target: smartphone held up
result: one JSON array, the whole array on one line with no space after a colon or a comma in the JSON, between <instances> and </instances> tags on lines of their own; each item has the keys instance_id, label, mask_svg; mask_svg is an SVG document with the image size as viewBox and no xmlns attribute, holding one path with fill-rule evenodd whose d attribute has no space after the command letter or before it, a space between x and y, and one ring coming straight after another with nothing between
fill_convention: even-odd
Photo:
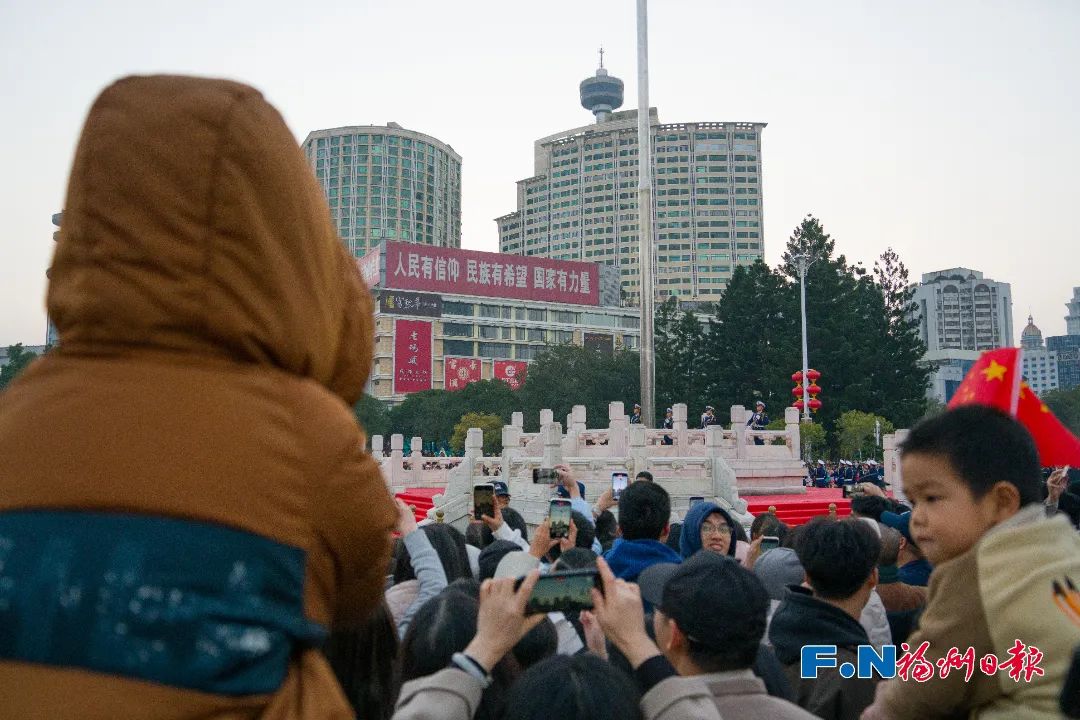
<instances>
[{"instance_id":1,"label":"smartphone held up","mask_svg":"<svg viewBox=\"0 0 1080 720\"><path fill-rule=\"evenodd\" d=\"M494 517L494 486L490 483L482 483L474 485L473 501L474 499L474 518L479 521L483 516Z\"/></svg>"},{"instance_id":2,"label":"smartphone held up","mask_svg":"<svg viewBox=\"0 0 1080 720\"><path fill-rule=\"evenodd\" d=\"M549 510L549 519L550 537L553 539L569 537L571 516L572 516L571 501L563 498L554 498L550 501Z\"/></svg>"},{"instance_id":3,"label":"smartphone held up","mask_svg":"<svg viewBox=\"0 0 1080 720\"><path fill-rule=\"evenodd\" d=\"M556 572L540 576L527 601L526 612L532 614L555 612L575 612L592 609L594 605L591 592L594 587L603 593L603 588L599 572L594 568ZM516 587L520 587L523 578L517 580Z\"/></svg>"}]
</instances>

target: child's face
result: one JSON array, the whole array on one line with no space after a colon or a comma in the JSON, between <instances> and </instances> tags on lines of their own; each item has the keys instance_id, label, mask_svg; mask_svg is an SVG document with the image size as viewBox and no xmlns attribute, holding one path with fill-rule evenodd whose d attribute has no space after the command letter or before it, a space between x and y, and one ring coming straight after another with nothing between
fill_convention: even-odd
<instances>
[{"instance_id":1,"label":"child's face","mask_svg":"<svg viewBox=\"0 0 1080 720\"><path fill-rule=\"evenodd\" d=\"M968 551L989 529L1014 513L1003 506L999 495L992 490L978 500L946 458L941 456L921 453L909 453L902 457L902 473L904 492L913 508L910 523L910 531L915 542L932 564L936 565L954 558Z\"/></svg>"}]
</instances>

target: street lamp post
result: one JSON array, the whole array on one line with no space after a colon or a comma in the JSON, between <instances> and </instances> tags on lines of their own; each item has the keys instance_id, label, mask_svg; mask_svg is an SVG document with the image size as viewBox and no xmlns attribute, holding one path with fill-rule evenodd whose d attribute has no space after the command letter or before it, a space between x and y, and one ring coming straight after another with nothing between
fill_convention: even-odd
<instances>
[{"instance_id":1,"label":"street lamp post","mask_svg":"<svg viewBox=\"0 0 1080 720\"><path fill-rule=\"evenodd\" d=\"M647 0L637 0L638 101L638 159L639 175L638 198L640 294L640 379L642 414L645 427L653 427L656 418L654 389L655 377L654 350L654 298L651 146L649 115L648 76Z\"/></svg>"},{"instance_id":2,"label":"street lamp post","mask_svg":"<svg viewBox=\"0 0 1080 720\"><path fill-rule=\"evenodd\" d=\"M808 267L813 264L805 251L792 257L797 263L800 281L801 318L802 338L802 381L803 418L804 422L810 422L811 418L808 395L808 369L807 323L805 282Z\"/></svg>"}]
</instances>

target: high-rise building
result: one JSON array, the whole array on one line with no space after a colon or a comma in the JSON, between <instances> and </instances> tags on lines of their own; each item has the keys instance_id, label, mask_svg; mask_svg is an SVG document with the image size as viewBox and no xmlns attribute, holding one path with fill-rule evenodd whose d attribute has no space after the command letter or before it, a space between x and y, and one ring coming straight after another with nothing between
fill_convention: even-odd
<instances>
[{"instance_id":1,"label":"high-rise building","mask_svg":"<svg viewBox=\"0 0 1080 720\"><path fill-rule=\"evenodd\" d=\"M1059 386L1057 353L1044 347L1042 333L1038 327L1034 325L1032 316L1029 315L1027 325L1021 333L1022 361L1022 373L1029 386L1039 395L1051 390L1057 390Z\"/></svg>"},{"instance_id":2,"label":"high-rise building","mask_svg":"<svg viewBox=\"0 0 1080 720\"><path fill-rule=\"evenodd\" d=\"M971 366L982 351L1013 345L1011 285L985 278L983 273L966 268L951 268L922 275L921 281L913 290L914 313L919 322L921 337L928 350L924 358L933 368L928 395L942 402L948 402Z\"/></svg>"},{"instance_id":3,"label":"high-rise building","mask_svg":"<svg viewBox=\"0 0 1080 720\"><path fill-rule=\"evenodd\" d=\"M1047 348L1057 353L1059 382L1059 390L1069 390L1080 387L1080 287L1074 287L1072 299L1065 304L1069 312L1065 317L1066 325L1066 335L1060 336L1051 336L1046 339Z\"/></svg>"},{"instance_id":4,"label":"high-rise building","mask_svg":"<svg viewBox=\"0 0 1080 720\"><path fill-rule=\"evenodd\" d=\"M57 345L59 341L58 332L50 317L47 314L46 341L46 346L53 346ZM52 223L57 229L52 234L53 241L57 242L59 238L59 230L63 216L63 212L59 212L52 215ZM51 273L51 267L45 271L48 279Z\"/></svg>"},{"instance_id":5,"label":"high-rise building","mask_svg":"<svg viewBox=\"0 0 1080 720\"><path fill-rule=\"evenodd\" d=\"M627 302L639 303L638 142L636 111L614 112L623 102L623 83L602 68L580 85L581 104L595 114L596 122L535 141L534 175L517 183L517 210L496 219L503 253L603 263L617 267ZM656 288L659 299L675 296L687 301L717 301L737 264L751 264L764 256L761 139L765 123L739 122L707 122L660 124L656 108L650 109L655 217Z\"/></svg>"},{"instance_id":6,"label":"high-rise building","mask_svg":"<svg viewBox=\"0 0 1080 720\"><path fill-rule=\"evenodd\" d=\"M1065 304L1069 312L1065 317L1066 323L1066 335L1080 336L1080 287L1073 287L1073 295L1070 301Z\"/></svg>"},{"instance_id":7,"label":"high-rise building","mask_svg":"<svg viewBox=\"0 0 1080 720\"><path fill-rule=\"evenodd\" d=\"M461 157L448 145L430 136L403 128L392 121L385 126L355 126L313 131L307 136L302 147L327 197L334 223L344 243L354 256L360 257L386 239L446 247L461 247Z\"/></svg>"}]
</instances>

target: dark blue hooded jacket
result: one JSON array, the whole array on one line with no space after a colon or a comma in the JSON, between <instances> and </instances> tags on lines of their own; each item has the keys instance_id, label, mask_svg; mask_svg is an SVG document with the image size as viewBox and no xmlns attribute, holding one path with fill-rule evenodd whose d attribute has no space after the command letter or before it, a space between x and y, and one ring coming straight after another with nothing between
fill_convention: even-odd
<instances>
[{"instance_id":1,"label":"dark blue hooded jacket","mask_svg":"<svg viewBox=\"0 0 1080 720\"><path fill-rule=\"evenodd\" d=\"M679 541L682 558L688 558L702 549L701 528L706 518L713 513L719 513L723 516L730 527L734 530L736 523L727 511L713 503L701 502L690 509L684 519ZM735 557L736 536L733 532L726 555Z\"/></svg>"},{"instance_id":2,"label":"dark blue hooded jacket","mask_svg":"<svg viewBox=\"0 0 1080 720\"><path fill-rule=\"evenodd\" d=\"M603 557L616 577L633 583L642 571L652 565L662 563L681 563L682 559L679 554L665 544L655 540L641 539L637 540L619 540L613 546Z\"/></svg>"}]
</instances>

